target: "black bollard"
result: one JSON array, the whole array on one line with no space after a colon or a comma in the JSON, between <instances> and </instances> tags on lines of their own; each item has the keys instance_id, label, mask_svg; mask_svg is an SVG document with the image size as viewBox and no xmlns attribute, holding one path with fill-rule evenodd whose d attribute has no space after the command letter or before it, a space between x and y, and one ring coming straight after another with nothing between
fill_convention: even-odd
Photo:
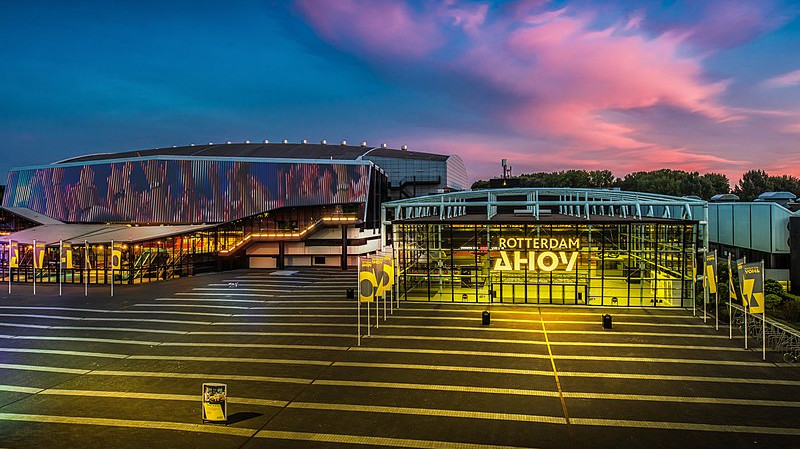
<instances>
[{"instance_id":1,"label":"black bollard","mask_svg":"<svg viewBox=\"0 0 800 449\"><path fill-rule=\"evenodd\" d=\"M606 314L602 316L602 323L603 329L612 329L612 317L610 314Z\"/></svg>"},{"instance_id":2,"label":"black bollard","mask_svg":"<svg viewBox=\"0 0 800 449\"><path fill-rule=\"evenodd\" d=\"M483 311L482 314L482 325L490 325L490 313L487 311Z\"/></svg>"}]
</instances>

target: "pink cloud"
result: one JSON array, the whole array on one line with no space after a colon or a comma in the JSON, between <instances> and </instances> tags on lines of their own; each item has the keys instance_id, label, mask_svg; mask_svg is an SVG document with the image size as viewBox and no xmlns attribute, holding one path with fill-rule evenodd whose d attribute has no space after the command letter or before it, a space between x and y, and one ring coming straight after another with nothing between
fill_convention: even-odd
<instances>
[{"instance_id":1,"label":"pink cloud","mask_svg":"<svg viewBox=\"0 0 800 449\"><path fill-rule=\"evenodd\" d=\"M722 171L732 178L746 169L752 152L736 142L729 151L719 140L698 145L677 126L656 131L632 117L650 109L667 108L673 112L673 124L700 122L715 135L723 130L755 129L741 124L756 116L770 116L769 112L730 107L722 102L730 81L709 76L703 65L708 52L696 53L695 40L703 36L715 42L734 42L775 25L756 4L733 5L728 2L713 2L706 9L719 17L704 17L691 28L684 27L653 34L645 29L646 13L638 10L616 23L597 28L594 15L569 8L549 9L549 2L541 0L517 1L500 6L459 0L415 2L400 0L297 0L301 11L322 38L369 63L403 73L403 82L417 82L422 89L429 88L426 79L415 79L420 67L440 78L445 92L485 119L491 138L460 137L456 134L445 140L421 136L419 142L432 148L459 153L468 162L484 168L500 157L492 148L500 147L519 160L518 165L532 170L568 168L639 170L643 167ZM794 72L774 82L792 83L800 79ZM757 133L781 130L774 122ZM787 130L794 129L794 123L781 125ZM738 29L727 31L725 24Z\"/></svg>"},{"instance_id":2,"label":"pink cloud","mask_svg":"<svg viewBox=\"0 0 800 449\"><path fill-rule=\"evenodd\" d=\"M703 11L698 15L699 21L689 28L691 40L698 45L710 48L728 48L744 43L778 27L790 20L794 12L786 10L782 6L771 0L744 1L716 0L705 3L698 3L704 5Z\"/></svg>"},{"instance_id":3,"label":"pink cloud","mask_svg":"<svg viewBox=\"0 0 800 449\"><path fill-rule=\"evenodd\" d=\"M444 37L434 17L414 10L406 2L399 0L297 0L296 3L301 12L320 36L344 50L360 50L376 55L421 57L442 44Z\"/></svg>"},{"instance_id":4,"label":"pink cloud","mask_svg":"<svg viewBox=\"0 0 800 449\"><path fill-rule=\"evenodd\" d=\"M800 69L781 75L768 79L764 84L769 87L788 87L793 86L800 85Z\"/></svg>"}]
</instances>

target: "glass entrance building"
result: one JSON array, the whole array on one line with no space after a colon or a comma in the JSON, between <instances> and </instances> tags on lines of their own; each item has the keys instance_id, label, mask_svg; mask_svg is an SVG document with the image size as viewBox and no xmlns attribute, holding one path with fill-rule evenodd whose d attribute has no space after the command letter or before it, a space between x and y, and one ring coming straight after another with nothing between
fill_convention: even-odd
<instances>
[{"instance_id":1,"label":"glass entrance building","mask_svg":"<svg viewBox=\"0 0 800 449\"><path fill-rule=\"evenodd\" d=\"M384 205L384 224L389 230L386 243L392 245L398 270L401 299L423 301L606 305L613 306L691 307L694 300L694 281L699 252L706 246L705 225L706 203L701 200L607 190L545 189L538 188L460 192L391 202Z\"/></svg>"}]
</instances>

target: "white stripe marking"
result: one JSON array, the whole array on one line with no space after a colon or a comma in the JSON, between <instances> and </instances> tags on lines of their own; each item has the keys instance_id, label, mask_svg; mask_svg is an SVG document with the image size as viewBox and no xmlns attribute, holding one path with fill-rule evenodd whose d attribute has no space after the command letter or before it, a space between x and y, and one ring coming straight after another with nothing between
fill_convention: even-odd
<instances>
[{"instance_id":1,"label":"white stripe marking","mask_svg":"<svg viewBox=\"0 0 800 449\"><path fill-rule=\"evenodd\" d=\"M395 438L353 435L317 433L288 431L262 430L257 433L256 438L329 443L355 445L382 446L402 448L445 449L524 449L519 447L456 442Z\"/></svg>"},{"instance_id":2,"label":"white stripe marking","mask_svg":"<svg viewBox=\"0 0 800 449\"><path fill-rule=\"evenodd\" d=\"M701 346L679 345L636 343L589 342L559 341L551 341L550 346L602 347L646 348L669 349L699 350L720 351L729 351L742 352L742 348L729 346ZM446 341L473 342L508 344L521 344L547 346L545 341L531 340L520 340L464 337L393 335L392 335L377 335L372 338L384 339L403 340L423 340Z\"/></svg>"},{"instance_id":3,"label":"white stripe marking","mask_svg":"<svg viewBox=\"0 0 800 449\"><path fill-rule=\"evenodd\" d=\"M639 362L669 363L690 364L727 365L742 366L773 366L773 364L764 362L718 360L692 359L666 358L626 357L617 357L565 355L553 357L559 360L595 360L606 361ZM528 358L549 359L549 355L545 354L518 353L500 352L474 351L445 350L414 348L383 348L351 347L350 351L369 352L378 352L424 354L461 355L495 357Z\"/></svg>"},{"instance_id":4,"label":"white stripe marking","mask_svg":"<svg viewBox=\"0 0 800 449\"><path fill-rule=\"evenodd\" d=\"M236 296L259 297L273 297L274 295L263 294L245 293L228 293L224 294L216 293L192 292L179 292L175 295L198 296Z\"/></svg>"},{"instance_id":5,"label":"white stripe marking","mask_svg":"<svg viewBox=\"0 0 800 449\"><path fill-rule=\"evenodd\" d=\"M225 426L213 426L175 422L143 420L131 420L104 418L78 417L66 416L32 414L0 413L0 420L66 424L85 425L96 425L114 427L151 429L204 433L236 435L234 436L249 437L257 431L250 429Z\"/></svg>"},{"instance_id":6,"label":"white stripe marking","mask_svg":"<svg viewBox=\"0 0 800 449\"><path fill-rule=\"evenodd\" d=\"M319 380L315 380L311 385L341 386L400 389L440 391L448 391L470 393L499 394L548 397L558 397L558 391L503 388L434 384L398 383L363 381Z\"/></svg>"},{"instance_id":7,"label":"white stripe marking","mask_svg":"<svg viewBox=\"0 0 800 449\"><path fill-rule=\"evenodd\" d=\"M0 352L25 353L33 353L57 355L104 358L123 359L129 355L123 354L95 352L75 351L48 349L23 348L0 348Z\"/></svg>"},{"instance_id":8,"label":"white stripe marking","mask_svg":"<svg viewBox=\"0 0 800 449\"><path fill-rule=\"evenodd\" d=\"M333 361L292 359L253 358L221 357L214 357L215 362L257 363L270 364L310 365L319 366L327 366L332 364ZM172 360L193 361L208 362L208 357L181 356L175 355L133 355L127 358L133 360Z\"/></svg>"},{"instance_id":9,"label":"white stripe marking","mask_svg":"<svg viewBox=\"0 0 800 449\"><path fill-rule=\"evenodd\" d=\"M227 309L235 309L246 310L250 307L242 306L230 306L214 305L210 305L182 304L168 304L162 303L156 304L142 303L140 304L134 304L133 307L172 307L195 308L204 308ZM169 300L169 298L160 298L160 300ZM182 300L181 298L176 300Z\"/></svg>"},{"instance_id":10,"label":"white stripe marking","mask_svg":"<svg viewBox=\"0 0 800 449\"><path fill-rule=\"evenodd\" d=\"M296 402L292 402L286 407L303 409L356 412L397 414L461 418L482 419L539 423L566 424L565 418L561 417L541 415L536 415L471 411L404 407L386 406L376 406L352 404L339 404Z\"/></svg>"},{"instance_id":11,"label":"white stripe marking","mask_svg":"<svg viewBox=\"0 0 800 449\"><path fill-rule=\"evenodd\" d=\"M640 428L671 430L706 431L713 432L788 435L793 436L800 435L800 429L792 428L769 427L759 426L744 426L724 425L693 423L667 422L626 420L584 418L570 418L572 425L598 426Z\"/></svg>"},{"instance_id":12,"label":"white stripe marking","mask_svg":"<svg viewBox=\"0 0 800 449\"><path fill-rule=\"evenodd\" d=\"M266 382L288 383L301 384L310 384L314 379L266 376L240 375L220 373L192 373L170 372L155 372L133 371L93 370L82 374L101 376L142 377L165 378L219 379Z\"/></svg>"},{"instance_id":13,"label":"white stripe marking","mask_svg":"<svg viewBox=\"0 0 800 449\"><path fill-rule=\"evenodd\" d=\"M32 371L49 372L69 374L78 374L80 375L87 374L90 370L68 368L48 366L13 364L0 364L0 369L4 369L28 371Z\"/></svg>"}]
</instances>

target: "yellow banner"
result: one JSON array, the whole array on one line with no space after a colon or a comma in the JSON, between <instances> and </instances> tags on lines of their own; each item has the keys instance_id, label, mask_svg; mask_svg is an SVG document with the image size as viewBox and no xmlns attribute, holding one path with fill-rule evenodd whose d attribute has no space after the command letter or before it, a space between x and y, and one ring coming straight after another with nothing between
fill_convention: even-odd
<instances>
[{"instance_id":1,"label":"yellow banner","mask_svg":"<svg viewBox=\"0 0 800 449\"><path fill-rule=\"evenodd\" d=\"M19 246L18 242L14 241L10 241L9 245L10 249L9 264L10 268L19 268Z\"/></svg>"},{"instance_id":2,"label":"yellow banner","mask_svg":"<svg viewBox=\"0 0 800 449\"><path fill-rule=\"evenodd\" d=\"M114 244L112 249L111 256L111 270L120 270L122 262L122 249L120 244Z\"/></svg>"},{"instance_id":3,"label":"yellow banner","mask_svg":"<svg viewBox=\"0 0 800 449\"><path fill-rule=\"evenodd\" d=\"M749 263L744 265L744 277L742 295L746 306L751 314L763 314L765 309L764 304L764 291L763 272L760 261L755 263Z\"/></svg>"},{"instance_id":4,"label":"yellow banner","mask_svg":"<svg viewBox=\"0 0 800 449\"><path fill-rule=\"evenodd\" d=\"M384 288L388 290L394 285L394 261L391 253L384 254L384 271L385 275L384 277L385 283Z\"/></svg>"},{"instance_id":5,"label":"yellow banner","mask_svg":"<svg viewBox=\"0 0 800 449\"><path fill-rule=\"evenodd\" d=\"M729 297L729 301L734 302L734 301L738 302L736 293L734 285L734 279L732 273L731 263L729 258L728 269L728 275Z\"/></svg>"},{"instance_id":6,"label":"yellow banner","mask_svg":"<svg viewBox=\"0 0 800 449\"><path fill-rule=\"evenodd\" d=\"M717 269L716 250L713 254L711 253L707 254L706 258L706 262L705 271L709 293L717 293Z\"/></svg>"},{"instance_id":7,"label":"yellow banner","mask_svg":"<svg viewBox=\"0 0 800 449\"><path fill-rule=\"evenodd\" d=\"M363 257L359 259L359 302L374 302L376 293L377 281L373 268L373 261L368 257Z\"/></svg>"},{"instance_id":8,"label":"yellow banner","mask_svg":"<svg viewBox=\"0 0 800 449\"><path fill-rule=\"evenodd\" d=\"M60 259L62 268L71 269L73 268L73 252L72 245L68 243L62 243L61 248L61 252Z\"/></svg>"},{"instance_id":9,"label":"yellow banner","mask_svg":"<svg viewBox=\"0 0 800 449\"><path fill-rule=\"evenodd\" d=\"M35 243L34 248L34 256L33 261L35 269L42 269L44 264L45 254L45 243Z\"/></svg>"}]
</instances>

